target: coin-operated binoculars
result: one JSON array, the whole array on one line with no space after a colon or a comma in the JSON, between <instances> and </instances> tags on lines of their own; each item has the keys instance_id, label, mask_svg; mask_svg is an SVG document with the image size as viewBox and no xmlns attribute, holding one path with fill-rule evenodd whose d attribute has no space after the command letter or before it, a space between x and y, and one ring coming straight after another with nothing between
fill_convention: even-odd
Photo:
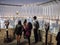
<instances>
[{"instance_id":1,"label":"coin-operated binoculars","mask_svg":"<svg viewBox=\"0 0 60 45\"><path fill-rule=\"evenodd\" d=\"M45 45L47 45L47 43L48 33L50 25L49 23L45 23L45 29L46 33L45 38Z\"/></svg>"},{"instance_id":2,"label":"coin-operated binoculars","mask_svg":"<svg viewBox=\"0 0 60 45\"><path fill-rule=\"evenodd\" d=\"M48 33L50 25L49 23L45 23L45 31L47 31Z\"/></svg>"},{"instance_id":3,"label":"coin-operated binoculars","mask_svg":"<svg viewBox=\"0 0 60 45\"><path fill-rule=\"evenodd\" d=\"M9 20L7 20L3 23L5 23L6 29L6 39L5 39L7 43L9 41L8 32Z\"/></svg>"},{"instance_id":4,"label":"coin-operated binoculars","mask_svg":"<svg viewBox=\"0 0 60 45\"><path fill-rule=\"evenodd\" d=\"M9 24L9 20L6 20L5 23L6 29L8 29Z\"/></svg>"}]
</instances>

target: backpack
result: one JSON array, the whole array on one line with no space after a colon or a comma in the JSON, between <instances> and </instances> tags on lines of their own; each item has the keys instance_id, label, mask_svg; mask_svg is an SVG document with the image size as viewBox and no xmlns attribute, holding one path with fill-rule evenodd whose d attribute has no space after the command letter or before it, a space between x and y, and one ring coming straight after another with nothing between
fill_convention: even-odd
<instances>
[{"instance_id":1,"label":"backpack","mask_svg":"<svg viewBox=\"0 0 60 45\"><path fill-rule=\"evenodd\" d=\"M35 27L37 30L39 27L39 22L38 21L34 21L36 22Z\"/></svg>"}]
</instances>

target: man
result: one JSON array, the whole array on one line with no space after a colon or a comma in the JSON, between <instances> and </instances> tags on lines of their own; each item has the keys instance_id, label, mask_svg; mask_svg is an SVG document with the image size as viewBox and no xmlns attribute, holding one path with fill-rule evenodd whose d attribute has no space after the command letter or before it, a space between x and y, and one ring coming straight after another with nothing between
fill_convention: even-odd
<instances>
[{"instance_id":1,"label":"man","mask_svg":"<svg viewBox=\"0 0 60 45\"><path fill-rule=\"evenodd\" d=\"M38 34L39 24L37 20L37 17L35 15L33 18L34 20L33 25L34 33L35 43L39 42L38 41Z\"/></svg>"}]
</instances>

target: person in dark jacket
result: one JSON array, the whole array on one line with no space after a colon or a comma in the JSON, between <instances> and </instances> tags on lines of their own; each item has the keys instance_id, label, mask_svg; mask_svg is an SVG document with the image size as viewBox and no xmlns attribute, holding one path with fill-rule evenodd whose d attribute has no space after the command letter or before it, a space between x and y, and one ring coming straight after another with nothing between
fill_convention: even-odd
<instances>
[{"instance_id":1,"label":"person in dark jacket","mask_svg":"<svg viewBox=\"0 0 60 45\"><path fill-rule=\"evenodd\" d=\"M33 17L34 20L33 25L34 33L35 43L39 42L38 41L38 34L39 24L36 16Z\"/></svg>"},{"instance_id":2,"label":"person in dark jacket","mask_svg":"<svg viewBox=\"0 0 60 45\"><path fill-rule=\"evenodd\" d=\"M46 30L45 39L45 45L47 45L48 33L50 26L50 24L49 23L45 23L45 32Z\"/></svg>"},{"instance_id":3,"label":"person in dark jacket","mask_svg":"<svg viewBox=\"0 0 60 45\"><path fill-rule=\"evenodd\" d=\"M57 45L60 45L60 28L59 31L56 37Z\"/></svg>"},{"instance_id":4,"label":"person in dark jacket","mask_svg":"<svg viewBox=\"0 0 60 45\"><path fill-rule=\"evenodd\" d=\"M20 20L19 19L18 23L15 28L15 32L17 41L17 45L20 45L20 40L22 33L22 29L23 27Z\"/></svg>"}]
</instances>

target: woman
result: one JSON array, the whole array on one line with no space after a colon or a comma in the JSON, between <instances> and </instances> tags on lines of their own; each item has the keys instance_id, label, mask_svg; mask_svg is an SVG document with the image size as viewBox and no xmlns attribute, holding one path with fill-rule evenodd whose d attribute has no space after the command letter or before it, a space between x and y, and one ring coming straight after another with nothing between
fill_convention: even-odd
<instances>
[{"instance_id":1,"label":"woman","mask_svg":"<svg viewBox=\"0 0 60 45\"><path fill-rule=\"evenodd\" d=\"M16 24L15 32L17 41L17 45L20 45L20 40L22 33L22 29L23 27L20 20L19 19L17 26Z\"/></svg>"},{"instance_id":2,"label":"woman","mask_svg":"<svg viewBox=\"0 0 60 45\"><path fill-rule=\"evenodd\" d=\"M25 27L25 34L26 38L28 41L28 45L30 45L30 39L32 27L31 21L30 23L29 21Z\"/></svg>"},{"instance_id":3,"label":"woman","mask_svg":"<svg viewBox=\"0 0 60 45\"><path fill-rule=\"evenodd\" d=\"M25 34L26 32L25 27L26 29L27 22L26 18L23 23L23 28L24 34L24 38L26 38Z\"/></svg>"}]
</instances>

